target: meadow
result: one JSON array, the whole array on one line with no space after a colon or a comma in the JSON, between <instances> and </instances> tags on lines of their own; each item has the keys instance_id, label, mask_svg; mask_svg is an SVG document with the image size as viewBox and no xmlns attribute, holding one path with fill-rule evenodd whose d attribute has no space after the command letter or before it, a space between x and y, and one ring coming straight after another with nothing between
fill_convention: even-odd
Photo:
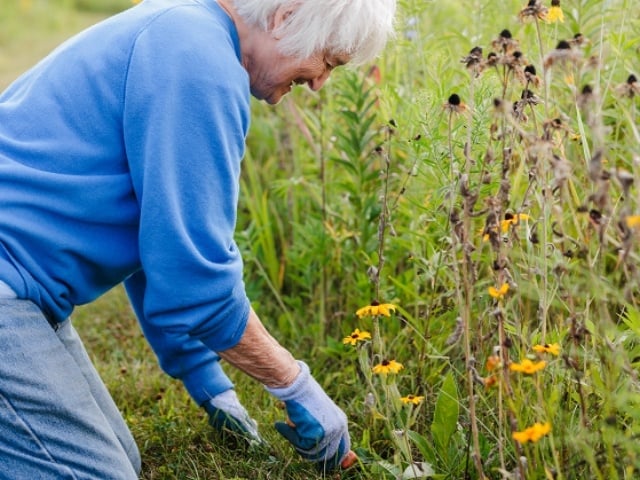
<instances>
[{"instance_id":1,"label":"meadow","mask_svg":"<svg viewBox=\"0 0 640 480\"><path fill-rule=\"evenodd\" d=\"M357 69L339 68L320 93L298 88L274 108L256 102L242 178L237 240L245 259L245 284L257 312L276 337L298 357L307 361L319 382L347 413L358 465L330 478L369 479L640 479L640 190L640 9L635 0L448 0L399 0L397 35L376 63ZM119 287L96 301L74 311L74 322L137 440L143 456L143 479L314 479L323 477L300 459L270 425L284 415L278 404L254 381L227 367L240 397L258 422L269 447L253 448L210 431L204 412L191 402L180 383L162 374ZM70 34L131 5L128 0L12 0L0 8L0 89Z\"/></svg>"}]
</instances>

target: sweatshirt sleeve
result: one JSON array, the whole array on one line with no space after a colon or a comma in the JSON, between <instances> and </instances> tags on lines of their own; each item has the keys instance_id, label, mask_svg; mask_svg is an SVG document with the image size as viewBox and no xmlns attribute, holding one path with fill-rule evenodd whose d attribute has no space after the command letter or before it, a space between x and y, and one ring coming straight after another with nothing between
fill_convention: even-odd
<instances>
[{"instance_id":1,"label":"sweatshirt sleeve","mask_svg":"<svg viewBox=\"0 0 640 480\"><path fill-rule=\"evenodd\" d=\"M233 384L223 371L219 361L219 356L197 339L186 334L173 333L164 331L156 327L151 322L140 322L146 338L157 353L158 360L161 367L167 374L182 381L187 391L197 404L201 405L213 397L233 387ZM125 287L134 310L139 318L144 318L143 307L144 293L146 289L146 279L142 270L125 280Z\"/></svg>"},{"instance_id":2,"label":"sweatshirt sleeve","mask_svg":"<svg viewBox=\"0 0 640 480\"><path fill-rule=\"evenodd\" d=\"M240 63L235 30L217 16L202 14L203 6L174 8L156 18L139 34L132 51L125 85L123 115L123 134L133 187L140 208L139 251L141 266L146 278L143 291L139 291L139 319L145 332L153 332L149 340L165 369L180 373L183 369L174 369L173 363L184 362L184 351L177 356L170 344L178 339L194 338L214 352L235 346L243 334L250 308L242 279L242 259L233 238L236 221L240 168L249 122L249 85L247 75ZM197 365L198 357L211 355L202 348L187 349L193 357L189 362Z\"/></svg>"}]
</instances>

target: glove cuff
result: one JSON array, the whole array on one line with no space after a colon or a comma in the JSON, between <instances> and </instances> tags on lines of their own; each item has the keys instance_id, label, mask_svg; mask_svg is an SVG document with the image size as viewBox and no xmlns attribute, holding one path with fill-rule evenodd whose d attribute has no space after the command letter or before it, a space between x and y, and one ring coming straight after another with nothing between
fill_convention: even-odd
<instances>
[{"instance_id":1,"label":"glove cuff","mask_svg":"<svg viewBox=\"0 0 640 480\"><path fill-rule=\"evenodd\" d=\"M300 395L304 393L308 387L309 383L312 379L308 365L304 362L300 360L296 361L300 368L300 372L292 384L286 387L271 387L265 386L265 389L274 396L283 401L293 400L300 397Z\"/></svg>"}]
</instances>

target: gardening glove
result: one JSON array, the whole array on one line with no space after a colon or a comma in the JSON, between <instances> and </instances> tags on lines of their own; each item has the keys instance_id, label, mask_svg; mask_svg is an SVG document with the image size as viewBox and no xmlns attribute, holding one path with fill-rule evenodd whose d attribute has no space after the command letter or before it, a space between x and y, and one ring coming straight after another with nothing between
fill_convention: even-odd
<instances>
[{"instance_id":1,"label":"gardening glove","mask_svg":"<svg viewBox=\"0 0 640 480\"><path fill-rule=\"evenodd\" d=\"M229 389L219 394L205 402L203 406L209 417L209 424L214 428L220 431L227 430L239 435L249 441L250 444L263 444L264 442L258 432L258 426L256 421L250 417L248 413L237 397L235 390Z\"/></svg>"},{"instance_id":2,"label":"gardening glove","mask_svg":"<svg viewBox=\"0 0 640 480\"><path fill-rule=\"evenodd\" d=\"M288 417L288 422L276 422L275 427L278 432L293 445L299 454L305 459L316 463L320 471L329 471L337 468L350 452L350 437L348 431L346 415L327 395L322 388L311 375L308 367L304 362L298 361L300 372L295 380L289 387L277 388L266 387L267 391L284 402Z\"/></svg>"}]
</instances>

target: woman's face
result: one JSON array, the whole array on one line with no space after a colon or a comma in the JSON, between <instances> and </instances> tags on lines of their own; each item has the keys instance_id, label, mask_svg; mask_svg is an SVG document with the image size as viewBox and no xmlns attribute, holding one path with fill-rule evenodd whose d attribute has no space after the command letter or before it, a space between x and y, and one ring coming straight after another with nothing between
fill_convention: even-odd
<instances>
[{"instance_id":1,"label":"woman's face","mask_svg":"<svg viewBox=\"0 0 640 480\"><path fill-rule=\"evenodd\" d=\"M349 59L347 55L334 55L323 53L319 53L303 60L280 53L277 47L277 40L269 38L270 45L264 45L258 56L254 56L250 64L246 65L250 79L251 93L257 98L271 104L275 104L297 84L307 84L311 90L316 91L320 89L328 78L332 70L336 67L347 63Z\"/></svg>"}]
</instances>

